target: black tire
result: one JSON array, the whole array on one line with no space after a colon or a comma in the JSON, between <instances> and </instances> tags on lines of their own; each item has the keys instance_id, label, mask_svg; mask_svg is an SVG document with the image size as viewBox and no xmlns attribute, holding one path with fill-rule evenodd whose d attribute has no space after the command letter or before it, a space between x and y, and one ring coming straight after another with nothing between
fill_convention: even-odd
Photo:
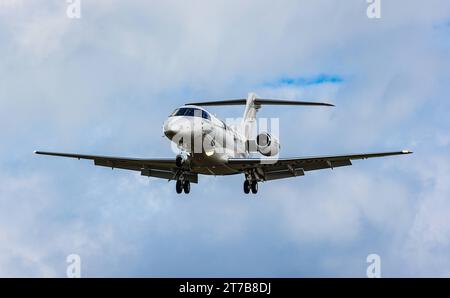
<instances>
[{"instance_id":1,"label":"black tire","mask_svg":"<svg viewBox=\"0 0 450 298\"><path fill-rule=\"evenodd\" d=\"M250 192L250 184L248 180L245 180L243 187L244 191L245 194L249 194Z\"/></svg>"},{"instance_id":2,"label":"black tire","mask_svg":"<svg viewBox=\"0 0 450 298\"><path fill-rule=\"evenodd\" d=\"M251 185L251 190L253 194L257 194L258 190L258 183L257 181L253 181Z\"/></svg>"},{"instance_id":3,"label":"black tire","mask_svg":"<svg viewBox=\"0 0 450 298\"><path fill-rule=\"evenodd\" d=\"M176 190L177 194L181 194L183 190L183 185L181 181L179 179L176 183Z\"/></svg>"},{"instance_id":4,"label":"black tire","mask_svg":"<svg viewBox=\"0 0 450 298\"><path fill-rule=\"evenodd\" d=\"M183 187L185 194L189 194L190 192L190 183L189 181L185 181Z\"/></svg>"}]
</instances>

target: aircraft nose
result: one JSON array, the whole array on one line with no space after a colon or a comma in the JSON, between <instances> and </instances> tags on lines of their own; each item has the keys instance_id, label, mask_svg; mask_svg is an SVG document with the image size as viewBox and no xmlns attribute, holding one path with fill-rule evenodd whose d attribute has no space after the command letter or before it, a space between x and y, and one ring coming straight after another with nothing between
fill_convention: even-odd
<instances>
[{"instance_id":1,"label":"aircraft nose","mask_svg":"<svg viewBox=\"0 0 450 298\"><path fill-rule=\"evenodd\" d=\"M164 134L165 134L167 138L172 139L175 135L179 134L184 130L185 126L182 119L169 119L165 122L164 127Z\"/></svg>"},{"instance_id":2,"label":"aircraft nose","mask_svg":"<svg viewBox=\"0 0 450 298\"><path fill-rule=\"evenodd\" d=\"M176 134L176 132L172 130L165 130L164 133L167 138L172 139Z\"/></svg>"},{"instance_id":3,"label":"aircraft nose","mask_svg":"<svg viewBox=\"0 0 450 298\"><path fill-rule=\"evenodd\" d=\"M176 135L179 130L178 126L173 124L171 121L167 121L164 125L164 134L165 134L167 138L171 139Z\"/></svg>"}]
</instances>

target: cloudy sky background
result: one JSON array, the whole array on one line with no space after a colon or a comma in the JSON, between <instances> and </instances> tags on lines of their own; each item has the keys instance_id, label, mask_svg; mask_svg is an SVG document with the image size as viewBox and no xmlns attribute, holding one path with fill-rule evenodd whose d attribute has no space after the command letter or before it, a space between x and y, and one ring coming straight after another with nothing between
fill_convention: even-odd
<instances>
[{"instance_id":1,"label":"cloudy sky background","mask_svg":"<svg viewBox=\"0 0 450 298\"><path fill-rule=\"evenodd\" d=\"M365 0L253 1L156 1L82 0L82 19L67 19L65 1L0 1L0 209L0 276L66 276L66 256L75 252L82 257L82 276L239 277L365 276L369 253L381 255L383 276L450 276L450 1L382 1L382 19L367 19ZM189 197L176 195L173 183L141 177L138 173L95 167L90 162L33 156L33 149L141 157L173 157L169 142L162 137L162 123L173 109L191 99L215 99L243 97L251 90L262 96L304 100L327 100L336 104L336 108L264 108L260 116L280 117L282 156L294 156L412 149L415 155L355 162L353 167L307 173L305 177L262 184L257 198L242 194L242 177L202 177ZM242 115L242 108L216 108L211 111L225 118Z\"/></svg>"}]
</instances>

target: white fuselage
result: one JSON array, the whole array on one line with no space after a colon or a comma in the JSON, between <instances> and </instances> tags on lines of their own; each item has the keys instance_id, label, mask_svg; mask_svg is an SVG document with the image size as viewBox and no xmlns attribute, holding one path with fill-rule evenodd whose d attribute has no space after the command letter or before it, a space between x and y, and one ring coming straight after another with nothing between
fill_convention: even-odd
<instances>
[{"instance_id":1,"label":"white fuselage","mask_svg":"<svg viewBox=\"0 0 450 298\"><path fill-rule=\"evenodd\" d=\"M226 166L227 160L230 158L249 157L245 145L245 139L239 130L239 127L229 126L203 108L196 106L182 106L174 111L164 123L164 134L172 141L174 146L186 157L189 168L198 173L209 175L219 175L236 174L236 171Z\"/></svg>"}]
</instances>

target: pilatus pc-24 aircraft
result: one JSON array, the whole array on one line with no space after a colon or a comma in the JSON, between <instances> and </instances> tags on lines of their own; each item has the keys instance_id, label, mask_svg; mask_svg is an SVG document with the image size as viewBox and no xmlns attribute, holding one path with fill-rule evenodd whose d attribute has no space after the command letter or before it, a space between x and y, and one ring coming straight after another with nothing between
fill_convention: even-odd
<instances>
[{"instance_id":1,"label":"pilatus pc-24 aircraft","mask_svg":"<svg viewBox=\"0 0 450 298\"><path fill-rule=\"evenodd\" d=\"M267 132L256 133L256 114L263 105L304 106L334 106L328 103L297 101L263 99L257 98L254 93L250 93L247 99L240 99L191 103L185 105L175 110L164 123L164 135L171 140L180 153L173 158L133 158L46 152L36 151L35 154L93 160L95 165L113 168L137 171L146 176L176 181L176 193L190 193L190 183L198 183L198 175L227 175L244 174L243 190L246 194L258 192L258 183L278 179L302 176L308 171L334 168L352 165L352 160L395 155L410 154L409 150L365 154L331 155L306 157L284 158L278 158L280 145L278 139ZM228 125L204 109L205 106L230 106L233 105L244 105L245 109L243 117L237 125ZM198 149L194 144L200 144Z\"/></svg>"}]
</instances>

